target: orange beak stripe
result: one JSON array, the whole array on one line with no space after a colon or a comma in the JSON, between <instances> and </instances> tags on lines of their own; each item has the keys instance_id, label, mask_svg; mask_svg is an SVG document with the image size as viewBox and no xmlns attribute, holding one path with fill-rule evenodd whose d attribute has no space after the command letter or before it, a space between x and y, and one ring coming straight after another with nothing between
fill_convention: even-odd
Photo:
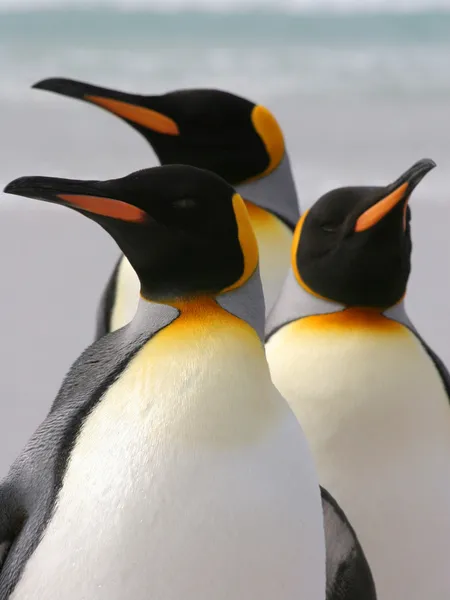
<instances>
[{"instance_id":1,"label":"orange beak stripe","mask_svg":"<svg viewBox=\"0 0 450 600\"><path fill-rule=\"evenodd\" d=\"M125 102L97 96L86 95L85 99L104 108L114 114L127 120L143 126L156 132L168 135L180 135L178 126L172 119L156 111L143 107L130 104Z\"/></svg>"},{"instance_id":2,"label":"orange beak stripe","mask_svg":"<svg viewBox=\"0 0 450 600\"><path fill-rule=\"evenodd\" d=\"M371 207L360 216L357 221L355 227L355 232L361 232L370 228L376 224L398 204L404 197L408 187L408 183L404 183L390 194ZM406 223L406 208L404 214L403 226L405 227Z\"/></svg>"},{"instance_id":3,"label":"orange beak stripe","mask_svg":"<svg viewBox=\"0 0 450 600\"><path fill-rule=\"evenodd\" d=\"M108 198L84 195L59 194L57 197L75 207L91 213L116 219L129 222L142 223L148 218L146 213L140 209L132 205L122 201Z\"/></svg>"}]
</instances>

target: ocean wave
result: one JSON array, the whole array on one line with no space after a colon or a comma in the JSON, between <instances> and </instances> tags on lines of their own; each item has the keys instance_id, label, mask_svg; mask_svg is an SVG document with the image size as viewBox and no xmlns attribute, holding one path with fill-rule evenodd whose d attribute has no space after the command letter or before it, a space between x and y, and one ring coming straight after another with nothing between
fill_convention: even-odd
<instances>
[{"instance_id":1,"label":"ocean wave","mask_svg":"<svg viewBox=\"0 0 450 600\"><path fill-rule=\"evenodd\" d=\"M209 0L184 0L184 12L167 13L167 5L174 6L182 0L149 0L128 0L136 10L125 12L111 8L112 3L126 0L103 0L79 1L76 9L70 8L72 0L11 0L17 10L18 4L36 7L54 1L58 7L44 11L4 12L0 19L0 70L3 74L3 84L0 88L0 101L17 102L22 90L38 79L53 76L63 76L92 81L104 86L146 93L184 87L207 86L242 89L251 97L370 97L450 97L450 13L380 14L374 15L346 13L341 15L300 13L295 14L254 12L239 13L230 9L225 13L187 11L186 2L193 4ZM297 0L296 7L325 6L329 0ZM241 6L269 6L268 0L239 0ZM377 0L376 6L396 5L401 6L400 0ZM359 7L375 6L375 0L356 0ZM164 2L166 12L155 12L159 2ZM341 0L336 6L351 6L351 0ZM419 6L419 0L409 0L408 6ZM10 0L0 0L2 6Z\"/></svg>"},{"instance_id":2,"label":"ocean wave","mask_svg":"<svg viewBox=\"0 0 450 600\"><path fill-rule=\"evenodd\" d=\"M248 48L243 53L241 48L210 48L206 52L204 47L187 48L181 53L178 48L153 49L73 48L59 47L56 53L51 47L36 51L31 55L24 51L22 59L15 50L8 50L0 44L0 70L5 74L0 91L0 101L16 105L22 101L29 102L29 95L33 93L33 102L52 103L57 110L61 103L59 96L31 92L28 87L38 79L54 76L64 76L93 82L108 87L143 93L163 93L169 90L186 87L214 87L239 90L243 95L267 101L282 99L304 101L315 98L354 98L378 100L385 98L424 101L428 98L450 98L450 55L438 47L407 49L393 53L388 49L367 49L356 52L345 49L309 49L306 53L302 47L293 47L276 49Z\"/></svg>"},{"instance_id":3,"label":"ocean wave","mask_svg":"<svg viewBox=\"0 0 450 600\"><path fill-rule=\"evenodd\" d=\"M33 11L45 9L53 9L64 10L68 9L107 8L129 11L138 10L148 12L167 12L183 10L200 10L206 12L241 12L251 10L282 13L287 12L313 12L390 13L408 13L441 11L450 12L450 0L129 0L0 0L0 11Z\"/></svg>"}]
</instances>

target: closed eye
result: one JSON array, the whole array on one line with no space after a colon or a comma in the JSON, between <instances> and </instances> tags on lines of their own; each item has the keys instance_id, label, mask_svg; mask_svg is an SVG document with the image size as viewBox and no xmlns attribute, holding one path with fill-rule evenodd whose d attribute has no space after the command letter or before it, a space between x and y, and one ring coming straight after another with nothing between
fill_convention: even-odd
<instances>
[{"instance_id":1,"label":"closed eye","mask_svg":"<svg viewBox=\"0 0 450 600\"><path fill-rule=\"evenodd\" d=\"M181 198L172 202L172 204L173 208L183 210L190 210L194 209L198 207L198 205L197 201L191 198Z\"/></svg>"},{"instance_id":2,"label":"closed eye","mask_svg":"<svg viewBox=\"0 0 450 600\"><path fill-rule=\"evenodd\" d=\"M328 222L321 224L321 229L325 232L329 233L333 233L336 232L339 226L339 224L331 222Z\"/></svg>"}]
</instances>

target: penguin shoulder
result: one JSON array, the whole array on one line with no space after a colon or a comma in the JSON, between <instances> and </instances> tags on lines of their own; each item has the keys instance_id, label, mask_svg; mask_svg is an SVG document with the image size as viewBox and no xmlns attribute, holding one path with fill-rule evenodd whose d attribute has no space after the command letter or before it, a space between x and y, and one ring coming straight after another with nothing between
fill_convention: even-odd
<instances>
[{"instance_id":1,"label":"penguin shoulder","mask_svg":"<svg viewBox=\"0 0 450 600\"><path fill-rule=\"evenodd\" d=\"M149 333L134 337L127 334L127 328L123 328L105 336L86 349L71 367L48 414L13 464L7 477L0 487L0 547L2 551L0 577L0 600L8 597L25 565L38 543L52 512L68 462L73 442L85 418L110 386L120 375L132 358L153 334Z\"/></svg>"},{"instance_id":2,"label":"penguin shoulder","mask_svg":"<svg viewBox=\"0 0 450 600\"><path fill-rule=\"evenodd\" d=\"M130 339L126 334L126 329L121 329L107 334L97 340L84 351L72 365L63 381L51 408L51 413L63 404L70 402L72 406L84 398L91 397L95 389L99 386L103 386L105 391L113 380L117 377L130 359L142 346L147 341L148 336L142 335L136 339Z\"/></svg>"}]
</instances>

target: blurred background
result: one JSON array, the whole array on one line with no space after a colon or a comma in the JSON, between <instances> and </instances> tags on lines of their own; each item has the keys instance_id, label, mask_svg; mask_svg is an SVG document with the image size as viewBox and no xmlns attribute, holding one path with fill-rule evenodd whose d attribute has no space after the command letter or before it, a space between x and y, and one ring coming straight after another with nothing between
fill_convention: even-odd
<instances>
[{"instance_id":1,"label":"blurred background","mask_svg":"<svg viewBox=\"0 0 450 600\"><path fill-rule=\"evenodd\" d=\"M0 186L21 175L48 175L95 179L117 177L157 163L145 140L118 119L94 107L69 99L29 88L42 77L65 76L127 91L154 94L184 87L220 87L264 104L274 111L284 128L302 207L306 208L322 193L338 185L387 184L419 158L432 157L439 165L418 188L411 202L414 250L413 269L407 301L409 314L429 344L450 364L450 235L450 0L84 0L0 0ZM0 292L0 477L5 472L37 425L44 418L70 364L93 339L96 305L119 251L110 238L96 225L69 210L0 194Z\"/></svg>"}]
</instances>

